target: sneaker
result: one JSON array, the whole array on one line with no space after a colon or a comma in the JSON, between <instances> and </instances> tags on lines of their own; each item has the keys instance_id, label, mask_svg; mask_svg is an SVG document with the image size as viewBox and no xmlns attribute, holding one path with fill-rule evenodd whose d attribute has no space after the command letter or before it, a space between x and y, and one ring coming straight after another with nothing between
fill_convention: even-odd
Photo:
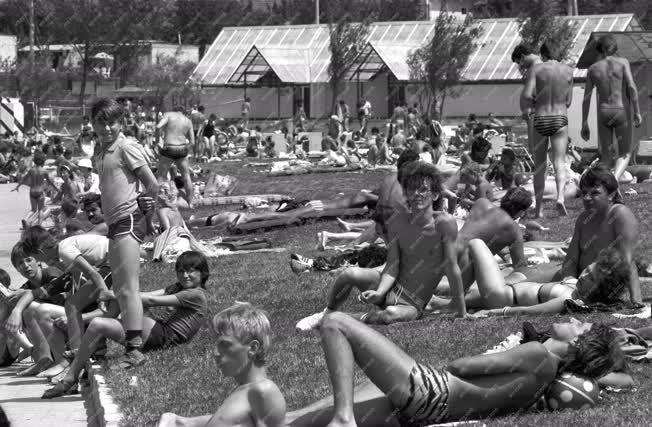
<instances>
[{"instance_id":1,"label":"sneaker","mask_svg":"<svg viewBox=\"0 0 652 427\"><path fill-rule=\"evenodd\" d=\"M305 332L317 329L319 326L325 314L325 311L322 311L309 316L302 319L296 324L296 330L300 332Z\"/></svg>"},{"instance_id":2,"label":"sneaker","mask_svg":"<svg viewBox=\"0 0 652 427\"><path fill-rule=\"evenodd\" d=\"M503 352L515 347L520 344L523 337L521 332L510 335L503 341L497 345L490 349L483 354L490 354Z\"/></svg>"},{"instance_id":3,"label":"sneaker","mask_svg":"<svg viewBox=\"0 0 652 427\"><path fill-rule=\"evenodd\" d=\"M119 362L112 368L118 367L122 369L128 369L139 366L143 365L146 361L145 357L139 350L135 349L127 352L117 360Z\"/></svg>"},{"instance_id":4,"label":"sneaker","mask_svg":"<svg viewBox=\"0 0 652 427\"><path fill-rule=\"evenodd\" d=\"M303 272L311 270L313 268L314 260L300 255L295 253L294 252L291 256L290 266L292 270L295 274L299 274Z\"/></svg>"}]
</instances>

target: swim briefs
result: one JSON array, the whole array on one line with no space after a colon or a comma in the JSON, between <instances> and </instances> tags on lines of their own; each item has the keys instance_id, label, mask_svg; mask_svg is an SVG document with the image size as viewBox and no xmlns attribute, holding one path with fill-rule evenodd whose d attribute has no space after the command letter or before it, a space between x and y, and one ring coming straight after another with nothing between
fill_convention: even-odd
<instances>
[{"instance_id":1,"label":"swim briefs","mask_svg":"<svg viewBox=\"0 0 652 427\"><path fill-rule=\"evenodd\" d=\"M449 420L448 403L449 396L448 375L447 371L435 369L429 366L416 363L409 376L410 390L409 396L404 401L391 402L399 412L397 417L401 425L412 426L425 426L433 424L445 423Z\"/></svg>"},{"instance_id":2,"label":"swim briefs","mask_svg":"<svg viewBox=\"0 0 652 427\"><path fill-rule=\"evenodd\" d=\"M179 160L185 158L188 154L188 145L167 145L160 149L160 153L161 155L173 160Z\"/></svg>"},{"instance_id":3,"label":"swim briefs","mask_svg":"<svg viewBox=\"0 0 652 427\"><path fill-rule=\"evenodd\" d=\"M147 234L147 224L146 219L140 210L137 210L127 216L120 219L116 222L110 225L109 228L107 237L112 240L119 236L129 234L133 237L140 243L142 243Z\"/></svg>"},{"instance_id":4,"label":"swim briefs","mask_svg":"<svg viewBox=\"0 0 652 427\"><path fill-rule=\"evenodd\" d=\"M398 284L395 284L386 295L383 308L387 308L388 306L405 305L414 307L418 312L418 318L423 317L423 311L428 301L423 301L415 295L411 295L409 291L404 287Z\"/></svg>"},{"instance_id":5,"label":"swim briefs","mask_svg":"<svg viewBox=\"0 0 652 427\"><path fill-rule=\"evenodd\" d=\"M553 115L549 116L534 116L534 128L536 132L545 137L549 137L554 135L562 128L568 125L568 119L566 115Z\"/></svg>"}]
</instances>

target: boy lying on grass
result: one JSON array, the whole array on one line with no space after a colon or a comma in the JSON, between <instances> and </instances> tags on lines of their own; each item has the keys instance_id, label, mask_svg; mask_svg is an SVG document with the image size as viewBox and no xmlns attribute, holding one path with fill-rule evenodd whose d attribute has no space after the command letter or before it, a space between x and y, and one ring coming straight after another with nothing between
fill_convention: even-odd
<instances>
[{"instance_id":1,"label":"boy lying on grass","mask_svg":"<svg viewBox=\"0 0 652 427\"><path fill-rule=\"evenodd\" d=\"M553 324L550 338L543 343L529 342L500 353L460 358L448 364L445 369L438 369L416 361L390 340L370 327L340 312L326 314L320 330L334 395L287 415L287 423L293 426L382 426L408 425L415 426L488 417L530 408L543 394L548 386L560 373L565 372L591 378L600 378L618 364L624 366L623 355L612 329L602 324L588 324L575 321ZM355 363L363 370L369 380L354 389L354 371Z\"/></svg>"},{"instance_id":2,"label":"boy lying on grass","mask_svg":"<svg viewBox=\"0 0 652 427\"><path fill-rule=\"evenodd\" d=\"M419 319L442 277L446 275L453 293L455 307L460 318L466 316L461 273L458 265L455 244L457 236L457 225L454 217L446 213L433 211L433 202L439 199L442 193L442 178L436 166L420 161L416 161L405 165L398 177L407 201L407 210L396 210L388 229L388 248L387 261L383 270L362 268L349 268L339 275L331 289L326 310L301 319L296 326L297 330L306 331L318 328L324 315L340 308L354 287L361 291L360 301L381 307L361 315L359 319L367 323L386 324Z\"/></svg>"},{"instance_id":3,"label":"boy lying on grass","mask_svg":"<svg viewBox=\"0 0 652 427\"><path fill-rule=\"evenodd\" d=\"M578 279L546 283L524 282L508 285L504 277L486 244L478 238L469 242L471 260L475 273L477 288L473 287L465 299L467 307L489 309L476 312L473 316L482 317L493 315L546 314L564 313L566 300L579 300L587 304L597 303L606 304L622 303L621 298L629 282L629 267L614 248L606 248L599 254L598 259L587 267ZM446 300L440 299L436 305L434 297L429 307L434 308L440 303L445 304Z\"/></svg>"},{"instance_id":4,"label":"boy lying on grass","mask_svg":"<svg viewBox=\"0 0 652 427\"><path fill-rule=\"evenodd\" d=\"M231 393L217 410L215 414L196 417L184 417L171 413L164 413L160 418L159 427L191 426L202 427L252 426L269 427L280 426L284 424L286 405L284 398L276 384L267 377L265 360L271 339L271 325L265 313L247 303L237 303L229 308L217 314L212 321L212 328L217 337L214 355L218 366L224 376L233 377L238 384L237 388Z\"/></svg>"},{"instance_id":5,"label":"boy lying on grass","mask_svg":"<svg viewBox=\"0 0 652 427\"><path fill-rule=\"evenodd\" d=\"M196 252L189 251L180 255L175 266L177 282L163 289L139 293L144 307L164 306L177 308L164 319L155 319L144 315L143 324L144 351L161 349L188 342L200 328L207 312L207 299L205 293L205 285L209 275L208 259ZM121 344L125 344L125 330L120 320L108 317L100 317L92 320L82 338L81 344L75 354L68 372L62 380L43 394L42 399L49 399L76 393L78 388L78 377L102 337L107 337ZM120 308L114 302L109 309L107 316L117 317Z\"/></svg>"}]
</instances>

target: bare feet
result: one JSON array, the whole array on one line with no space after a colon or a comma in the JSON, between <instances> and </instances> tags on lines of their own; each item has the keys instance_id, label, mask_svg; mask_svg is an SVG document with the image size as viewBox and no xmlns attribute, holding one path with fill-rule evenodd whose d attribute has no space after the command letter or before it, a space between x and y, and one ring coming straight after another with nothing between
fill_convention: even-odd
<instances>
[{"instance_id":1,"label":"bare feet","mask_svg":"<svg viewBox=\"0 0 652 427\"><path fill-rule=\"evenodd\" d=\"M56 376L60 374L69 366L69 362L64 358L62 361L37 374L36 377L39 378L50 378Z\"/></svg>"},{"instance_id":2,"label":"bare feet","mask_svg":"<svg viewBox=\"0 0 652 427\"><path fill-rule=\"evenodd\" d=\"M317 250L324 251L326 250L326 247L328 239L327 233L328 232L324 231L322 232L318 232L317 237L318 235L318 241Z\"/></svg>"},{"instance_id":3,"label":"bare feet","mask_svg":"<svg viewBox=\"0 0 652 427\"><path fill-rule=\"evenodd\" d=\"M347 417L346 418L336 415L335 416L330 422L327 427L356 427L357 425L353 416Z\"/></svg>"},{"instance_id":4,"label":"bare feet","mask_svg":"<svg viewBox=\"0 0 652 427\"><path fill-rule=\"evenodd\" d=\"M17 373L16 376L19 377L30 377L35 376L41 372L49 368L53 363L52 359L45 358L24 370Z\"/></svg>"},{"instance_id":5,"label":"bare feet","mask_svg":"<svg viewBox=\"0 0 652 427\"><path fill-rule=\"evenodd\" d=\"M560 216L568 216L568 213L564 203L560 201L557 201L556 204L556 208L559 215Z\"/></svg>"},{"instance_id":6,"label":"bare feet","mask_svg":"<svg viewBox=\"0 0 652 427\"><path fill-rule=\"evenodd\" d=\"M338 224L343 230L348 232L351 231L351 227L344 221L337 217L336 220L338 223Z\"/></svg>"}]
</instances>

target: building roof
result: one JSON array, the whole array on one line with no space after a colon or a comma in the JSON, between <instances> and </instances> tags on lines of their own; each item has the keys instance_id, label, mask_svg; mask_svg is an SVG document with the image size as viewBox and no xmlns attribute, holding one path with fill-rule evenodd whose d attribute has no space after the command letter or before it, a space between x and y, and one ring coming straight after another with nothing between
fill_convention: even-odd
<instances>
[{"instance_id":1,"label":"building roof","mask_svg":"<svg viewBox=\"0 0 652 427\"><path fill-rule=\"evenodd\" d=\"M261 50L285 49L296 49L307 56L308 81L312 83L326 83L329 79L327 70L330 58L328 25L301 25L293 26L228 27L221 31L193 72L193 77L207 86L233 84L232 77L236 71L255 46L260 54ZM464 81L518 80L522 78L516 66L511 61L510 52L520 41L518 30L519 25L516 18L480 19L476 21L483 30L476 51L472 54L464 74ZM411 50L422 45L431 38L436 26L434 21L416 21L412 22L382 22L371 24L368 41L373 49L365 49L364 54L373 51L373 60L380 58L398 80L407 80L409 76L406 63L407 56ZM567 19L578 24L570 59L574 62L578 60L591 33L598 31L617 32L642 30L632 13L611 15L588 15L567 17ZM577 69L574 77L585 77L586 70ZM272 53L268 53L267 63L272 67ZM291 61L290 57L284 57L283 61ZM303 70L299 75L306 77ZM289 78L289 73L283 78Z\"/></svg>"},{"instance_id":2,"label":"building roof","mask_svg":"<svg viewBox=\"0 0 652 427\"><path fill-rule=\"evenodd\" d=\"M577 63L577 68L586 69L592 65L598 59L598 53L596 49L596 41L605 34L611 34L616 40L618 47L618 55L627 59L632 63L652 62L652 32L635 31L631 32L619 32L613 33L596 32L591 35Z\"/></svg>"},{"instance_id":3,"label":"building roof","mask_svg":"<svg viewBox=\"0 0 652 427\"><path fill-rule=\"evenodd\" d=\"M288 47L270 47L254 45L245 58L227 81L231 84L255 83L271 71L281 83L310 83L309 54L308 49Z\"/></svg>"}]
</instances>

